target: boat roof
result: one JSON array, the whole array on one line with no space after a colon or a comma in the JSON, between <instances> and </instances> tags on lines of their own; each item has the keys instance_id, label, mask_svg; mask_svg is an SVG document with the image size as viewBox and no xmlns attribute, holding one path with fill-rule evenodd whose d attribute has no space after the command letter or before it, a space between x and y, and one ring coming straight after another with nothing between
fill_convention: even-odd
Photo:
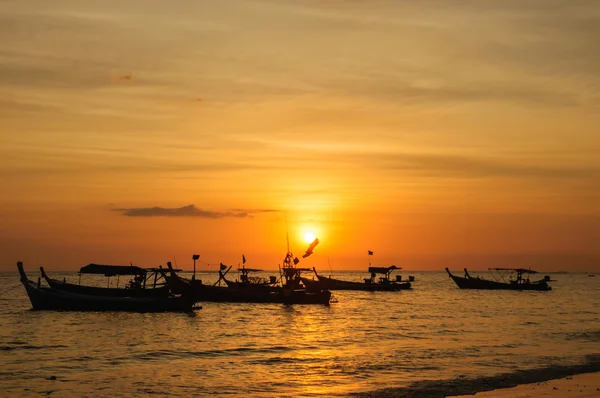
<instances>
[{"instance_id":1,"label":"boat roof","mask_svg":"<svg viewBox=\"0 0 600 398\"><path fill-rule=\"evenodd\" d=\"M143 274L148 271L144 269L136 266L131 265L127 266L117 265L107 265L93 264L93 263L85 266L80 269L79 273L94 274L104 274L105 276L128 275L136 275Z\"/></svg>"},{"instance_id":2,"label":"boat roof","mask_svg":"<svg viewBox=\"0 0 600 398\"><path fill-rule=\"evenodd\" d=\"M368 272L373 273L377 273L386 274L392 271L398 269L402 269L399 267L397 267L394 265L387 267L370 267L368 268Z\"/></svg>"},{"instance_id":3,"label":"boat roof","mask_svg":"<svg viewBox=\"0 0 600 398\"><path fill-rule=\"evenodd\" d=\"M488 268L488 270L493 271L514 271L522 273L534 274L538 272L530 269L518 268Z\"/></svg>"}]
</instances>

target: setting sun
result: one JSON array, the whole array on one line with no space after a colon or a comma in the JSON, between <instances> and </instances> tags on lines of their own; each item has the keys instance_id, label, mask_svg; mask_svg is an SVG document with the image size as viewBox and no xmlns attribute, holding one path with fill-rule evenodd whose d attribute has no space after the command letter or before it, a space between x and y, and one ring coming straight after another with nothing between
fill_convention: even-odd
<instances>
[{"instance_id":1,"label":"setting sun","mask_svg":"<svg viewBox=\"0 0 600 398\"><path fill-rule=\"evenodd\" d=\"M316 237L315 233L312 232L312 231L308 231L304 233L304 240L308 243L310 243L314 241Z\"/></svg>"}]
</instances>

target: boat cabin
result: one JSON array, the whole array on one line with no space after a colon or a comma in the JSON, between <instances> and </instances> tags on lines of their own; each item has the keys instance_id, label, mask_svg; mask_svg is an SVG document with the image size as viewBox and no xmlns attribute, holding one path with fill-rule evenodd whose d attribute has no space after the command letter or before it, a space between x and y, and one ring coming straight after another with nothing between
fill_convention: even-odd
<instances>
[{"instance_id":1,"label":"boat cabin","mask_svg":"<svg viewBox=\"0 0 600 398\"><path fill-rule=\"evenodd\" d=\"M402 269L393 265L389 267L372 267L372 266L368 268L368 272L371 274L370 278L365 278L364 280L366 284L374 283L378 274L380 274L384 276L378 278L379 282L377 283L386 284L390 284L390 276L392 272L396 270ZM397 275L397 282L401 281L401 275Z\"/></svg>"},{"instance_id":2,"label":"boat cabin","mask_svg":"<svg viewBox=\"0 0 600 398\"><path fill-rule=\"evenodd\" d=\"M524 284L535 283L530 280L530 275L538 273L535 271L530 269L518 268L487 268L491 272L496 272L499 277L502 281L517 285ZM544 280L549 281L550 277L545 275Z\"/></svg>"},{"instance_id":3,"label":"boat cabin","mask_svg":"<svg viewBox=\"0 0 600 398\"><path fill-rule=\"evenodd\" d=\"M136 289L145 288L151 284L154 289L158 285L164 285L162 278L161 269L157 268L143 268L131 265L127 266L119 265L107 265L95 264L91 263L81 268L79 272L79 284L81 284L81 274L87 274L104 275L107 279L107 286L110 286L110 277L117 276L117 288L119 284L119 276L130 276L133 278L126 284L126 288ZM180 272L181 270L175 268L174 272Z\"/></svg>"}]
</instances>

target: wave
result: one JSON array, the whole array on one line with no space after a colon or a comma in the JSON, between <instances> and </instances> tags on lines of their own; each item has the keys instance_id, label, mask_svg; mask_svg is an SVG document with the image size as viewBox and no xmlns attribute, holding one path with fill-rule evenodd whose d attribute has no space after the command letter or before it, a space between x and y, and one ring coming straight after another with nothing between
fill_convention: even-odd
<instances>
[{"instance_id":1,"label":"wave","mask_svg":"<svg viewBox=\"0 0 600 398\"><path fill-rule=\"evenodd\" d=\"M151 360L161 360L165 358L194 358L211 357L244 355L289 352L297 350L297 347L279 346L274 346L270 347L263 347L259 348L245 347L239 347L228 349L212 350L194 351L166 350L150 351L128 357L128 359Z\"/></svg>"},{"instance_id":2,"label":"wave","mask_svg":"<svg viewBox=\"0 0 600 398\"><path fill-rule=\"evenodd\" d=\"M504 373L493 376L489 376L473 378L466 378L460 377L448 380L422 381L416 382L406 387L380 389L373 391L352 393L348 396L355 397L386 398L390 397L401 398L444 398L449 396L472 395L481 392L504 388L510 388L519 385L548 381L578 374L596 372L600 371L600 354L586 356L586 362L582 364L568 365L554 365L542 368L515 371L510 373Z\"/></svg>"},{"instance_id":3,"label":"wave","mask_svg":"<svg viewBox=\"0 0 600 398\"><path fill-rule=\"evenodd\" d=\"M11 345L4 345L0 346L0 351L4 351L25 350L39 350L48 349L65 348L69 347L65 345L45 345L39 346L16 342L17 343L8 343Z\"/></svg>"}]
</instances>

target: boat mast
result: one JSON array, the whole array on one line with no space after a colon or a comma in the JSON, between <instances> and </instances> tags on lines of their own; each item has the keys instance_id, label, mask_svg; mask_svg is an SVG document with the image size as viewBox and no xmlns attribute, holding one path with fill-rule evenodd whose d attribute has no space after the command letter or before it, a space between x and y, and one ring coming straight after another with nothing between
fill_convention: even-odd
<instances>
[{"instance_id":1,"label":"boat mast","mask_svg":"<svg viewBox=\"0 0 600 398\"><path fill-rule=\"evenodd\" d=\"M193 263L194 261L193 270L193 275L192 279L195 280L196 272L196 260L198 260L200 256L198 254L194 254L193 257Z\"/></svg>"},{"instance_id":2,"label":"boat mast","mask_svg":"<svg viewBox=\"0 0 600 398\"><path fill-rule=\"evenodd\" d=\"M287 222L287 215L285 216L286 226L286 238L287 252L285 257L283 261L283 265L282 269L283 271L283 275L285 279L285 286L289 283L294 279L296 271L294 267L297 262L298 261L294 261L294 257L292 252L290 251L289 234Z\"/></svg>"}]
</instances>

